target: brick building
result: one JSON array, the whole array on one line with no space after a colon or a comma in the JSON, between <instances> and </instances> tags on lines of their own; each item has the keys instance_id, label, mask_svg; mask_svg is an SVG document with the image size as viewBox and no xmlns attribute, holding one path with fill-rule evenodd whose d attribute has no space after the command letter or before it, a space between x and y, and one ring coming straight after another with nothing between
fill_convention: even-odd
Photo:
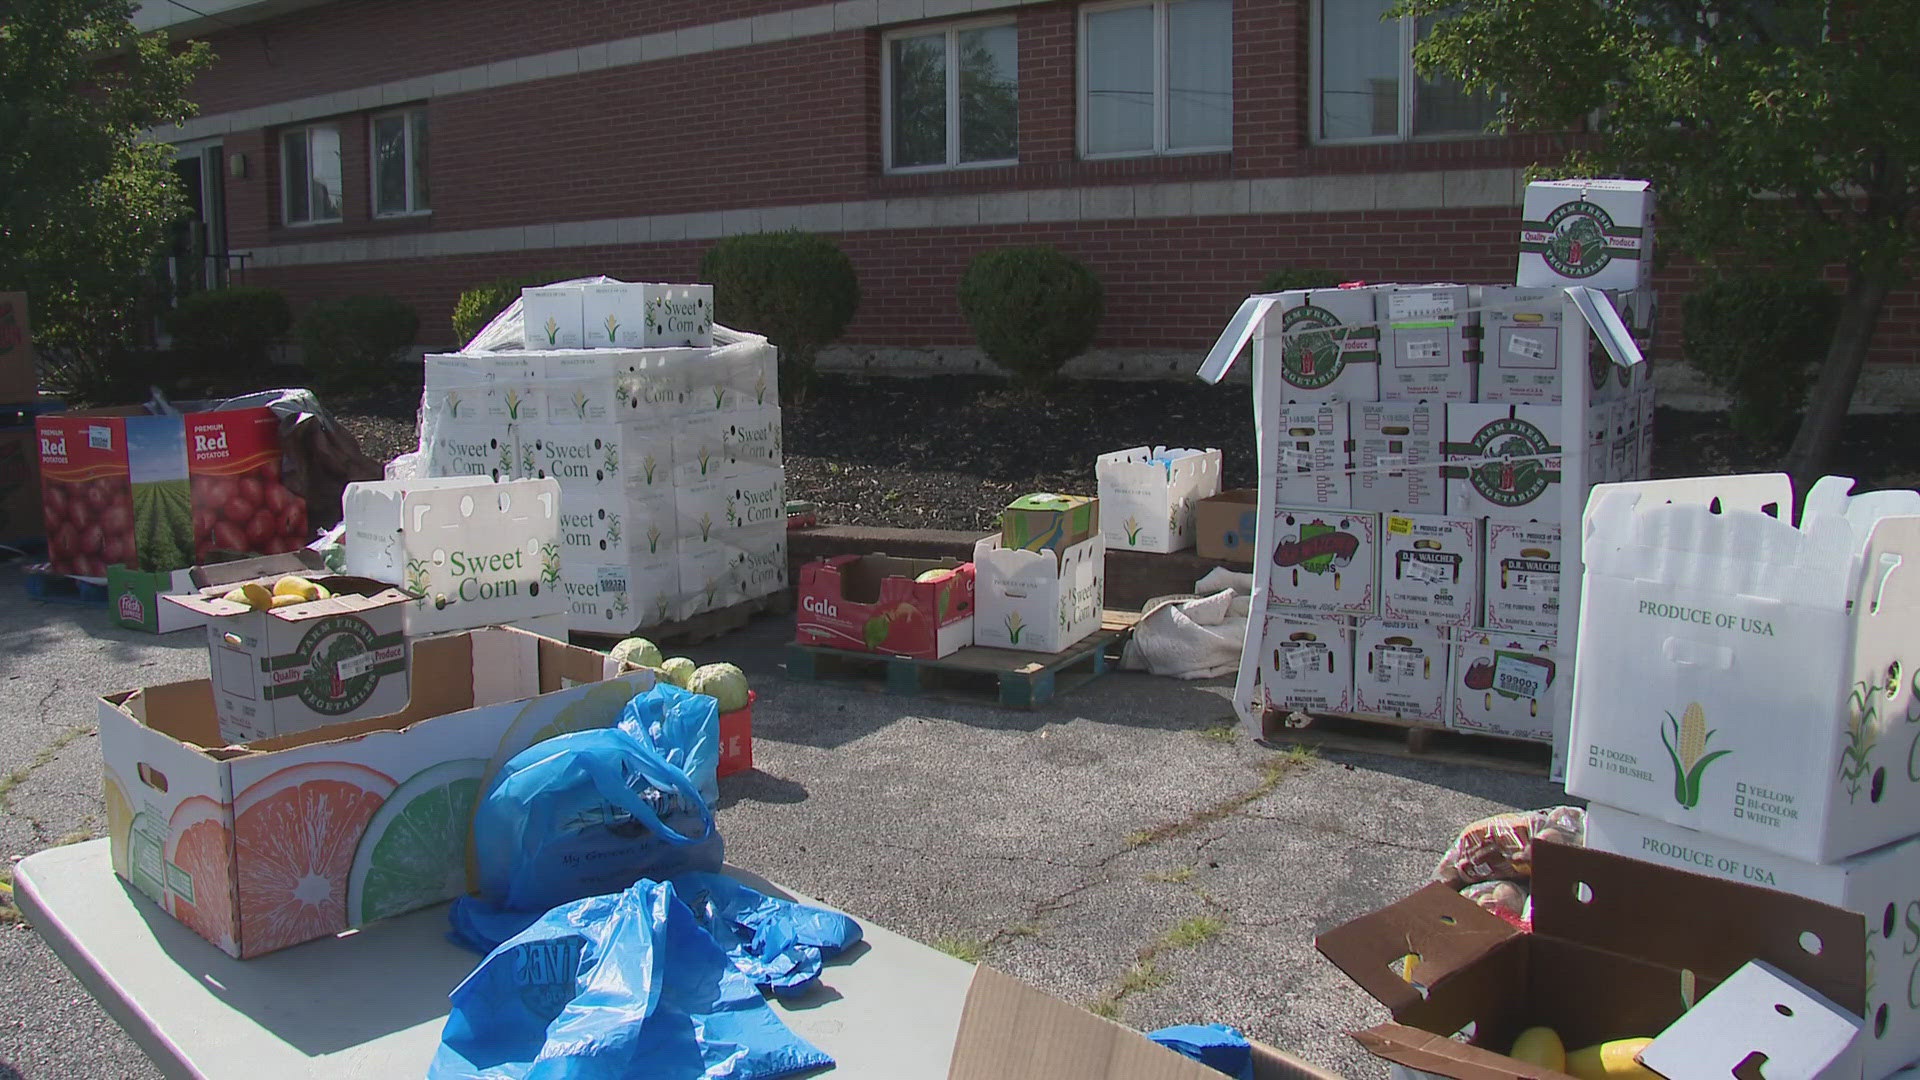
<instances>
[{"instance_id":1,"label":"brick building","mask_svg":"<svg viewBox=\"0 0 1920 1080\"><path fill-rule=\"evenodd\" d=\"M1486 137L1480 103L1416 76L1407 57L1419 27L1378 21L1390 0L672 0L624 4L578 0L201 0L192 8L149 0L136 22L209 41L220 58L193 89L202 115L158 136L181 147L182 171L202 202L206 251L301 303L351 292L386 291L418 306L426 346L451 345L450 311L462 288L500 275L541 270L603 272L630 279L692 280L701 252L719 235L795 226L833 235L857 264L864 302L844 341L857 348L943 348L970 341L953 294L967 260L980 249L1048 241L1091 262L1108 287L1101 350L1201 350L1267 270L1318 266L1363 279L1508 281L1513 272L1520 170L1576 136ZM1917 299L1908 291L1890 302L1874 359L1912 350ZM1662 280L1665 309L1675 315L1688 270L1675 266Z\"/></svg>"}]
</instances>

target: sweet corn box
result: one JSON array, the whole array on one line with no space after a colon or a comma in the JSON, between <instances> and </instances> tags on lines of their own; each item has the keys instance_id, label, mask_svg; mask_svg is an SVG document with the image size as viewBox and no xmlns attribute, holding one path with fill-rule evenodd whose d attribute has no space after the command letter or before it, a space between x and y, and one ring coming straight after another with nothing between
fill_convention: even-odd
<instances>
[{"instance_id":1,"label":"sweet corn box","mask_svg":"<svg viewBox=\"0 0 1920 1080\"><path fill-rule=\"evenodd\" d=\"M1354 711L1442 725L1446 722L1449 654L1445 631L1418 620L1358 619L1355 634Z\"/></svg>"},{"instance_id":2,"label":"sweet corn box","mask_svg":"<svg viewBox=\"0 0 1920 1080\"><path fill-rule=\"evenodd\" d=\"M1220 491L1221 452L1217 449L1193 449L1144 446L1102 455L1095 462L1104 541L1109 548L1165 553L1183 550L1194 545L1195 503Z\"/></svg>"},{"instance_id":3,"label":"sweet corn box","mask_svg":"<svg viewBox=\"0 0 1920 1080\"><path fill-rule=\"evenodd\" d=\"M1349 405L1343 401L1286 405L1280 408L1272 421L1276 428L1270 442L1272 456L1262 469L1263 476L1272 478L1276 501L1283 505L1341 508L1355 506L1356 497L1352 475L1352 446Z\"/></svg>"},{"instance_id":4,"label":"sweet corn box","mask_svg":"<svg viewBox=\"0 0 1920 1080\"><path fill-rule=\"evenodd\" d=\"M1460 630L1454 636L1450 675L1452 686L1449 726L1456 730L1552 743L1557 696L1565 692L1566 671L1552 638Z\"/></svg>"},{"instance_id":5,"label":"sweet corn box","mask_svg":"<svg viewBox=\"0 0 1920 1080\"><path fill-rule=\"evenodd\" d=\"M529 351L585 348L583 292L579 286L524 287L521 295L524 349Z\"/></svg>"},{"instance_id":6,"label":"sweet corn box","mask_svg":"<svg viewBox=\"0 0 1920 1080\"><path fill-rule=\"evenodd\" d=\"M1050 547L1035 551L1006 546L998 533L978 540L974 554L976 598L973 643L980 646L1057 654L1100 629L1103 608L1105 559L1104 538L1097 532L1056 554Z\"/></svg>"},{"instance_id":7,"label":"sweet corn box","mask_svg":"<svg viewBox=\"0 0 1920 1080\"><path fill-rule=\"evenodd\" d=\"M1352 711L1355 685L1353 631L1347 620L1270 612L1264 615L1256 682L1260 697L1254 710L1256 721L1261 710L1283 714L1295 711L1310 713Z\"/></svg>"},{"instance_id":8,"label":"sweet corn box","mask_svg":"<svg viewBox=\"0 0 1920 1080\"><path fill-rule=\"evenodd\" d=\"M1351 504L1354 508L1404 514L1441 514L1446 510L1446 485L1442 472L1447 406L1427 403L1384 402L1351 404L1354 472Z\"/></svg>"},{"instance_id":9,"label":"sweet corn box","mask_svg":"<svg viewBox=\"0 0 1920 1080\"><path fill-rule=\"evenodd\" d=\"M1371 512L1303 507L1278 507L1272 523L1271 568L1266 599L1269 606L1334 615L1375 615L1379 602L1378 562L1380 515Z\"/></svg>"},{"instance_id":10,"label":"sweet corn box","mask_svg":"<svg viewBox=\"0 0 1920 1080\"><path fill-rule=\"evenodd\" d=\"M1380 541L1381 563L1380 575L1381 615L1388 619L1420 621L1438 627L1474 625L1481 580L1480 519L1387 514Z\"/></svg>"}]
</instances>

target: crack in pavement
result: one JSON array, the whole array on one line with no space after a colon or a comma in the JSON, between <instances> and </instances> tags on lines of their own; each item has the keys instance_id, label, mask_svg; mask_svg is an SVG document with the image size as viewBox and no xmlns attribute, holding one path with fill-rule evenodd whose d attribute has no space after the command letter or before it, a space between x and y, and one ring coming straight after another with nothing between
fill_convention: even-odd
<instances>
[{"instance_id":1,"label":"crack in pavement","mask_svg":"<svg viewBox=\"0 0 1920 1080\"><path fill-rule=\"evenodd\" d=\"M92 727L76 726L67 729L38 751L29 762L0 778L0 810L12 811L12 796L14 791L37 771L54 761L62 750L82 737L92 734Z\"/></svg>"},{"instance_id":2,"label":"crack in pavement","mask_svg":"<svg viewBox=\"0 0 1920 1080\"><path fill-rule=\"evenodd\" d=\"M48 722L48 712L52 700L63 688L63 680L56 678L46 694L41 697L37 707L37 722L44 724Z\"/></svg>"},{"instance_id":3,"label":"crack in pavement","mask_svg":"<svg viewBox=\"0 0 1920 1080\"><path fill-rule=\"evenodd\" d=\"M1090 870L1102 868L1106 860L1089 863L1065 862L1039 855L1011 855L989 852L954 852L866 837L859 842L886 849L958 860L988 859L1010 863L1038 863L1063 869L1078 870Z\"/></svg>"}]
</instances>

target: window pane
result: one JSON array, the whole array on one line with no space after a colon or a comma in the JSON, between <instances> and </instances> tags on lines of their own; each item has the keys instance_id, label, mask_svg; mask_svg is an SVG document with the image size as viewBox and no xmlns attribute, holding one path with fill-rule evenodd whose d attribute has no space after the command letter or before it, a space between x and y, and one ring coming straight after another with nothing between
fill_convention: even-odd
<instances>
[{"instance_id":1,"label":"window pane","mask_svg":"<svg viewBox=\"0 0 1920 1080\"><path fill-rule=\"evenodd\" d=\"M959 75L960 162L1008 160L1017 157L1017 46L1015 29L1011 24L962 31L957 34Z\"/></svg>"},{"instance_id":2,"label":"window pane","mask_svg":"<svg viewBox=\"0 0 1920 1080\"><path fill-rule=\"evenodd\" d=\"M342 168L339 130L331 125L310 128L310 165L313 220L334 220L341 217L342 197Z\"/></svg>"},{"instance_id":3,"label":"window pane","mask_svg":"<svg viewBox=\"0 0 1920 1080\"><path fill-rule=\"evenodd\" d=\"M286 196L286 220L290 223L304 222L310 219L308 176L307 132L303 130L285 133L282 138L282 183Z\"/></svg>"},{"instance_id":4,"label":"window pane","mask_svg":"<svg viewBox=\"0 0 1920 1080\"><path fill-rule=\"evenodd\" d=\"M389 116L376 119L373 126L374 147L375 213L393 213L406 211L407 185L405 151L406 122L404 116Z\"/></svg>"},{"instance_id":5,"label":"window pane","mask_svg":"<svg viewBox=\"0 0 1920 1080\"><path fill-rule=\"evenodd\" d=\"M1089 13L1086 17L1087 104L1086 109L1087 152L1094 154L1154 150L1155 97L1154 12L1151 4Z\"/></svg>"},{"instance_id":6,"label":"window pane","mask_svg":"<svg viewBox=\"0 0 1920 1080\"><path fill-rule=\"evenodd\" d=\"M1232 109L1231 70L1232 57L1231 0L1180 0L1168 6L1168 146L1173 149L1230 146Z\"/></svg>"},{"instance_id":7,"label":"window pane","mask_svg":"<svg viewBox=\"0 0 1920 1080\"><path fill-rule=\"evenodd\" d=\"M1414 125L1414 134L1469 133L1484 131L1497 113L1497 103L1482 95L1469 95L1462 90L1459 83L1449 76L1437 74L1430 78L1416 75ZM1423 40L1436 19L1430 16L1419 19L1419 36Z\"/></svg>"},{"instance_id":8,"label":"window pane","mask_svg":"<svg viewBox=\"0 0 1920 1080\"><path fill-rule=\"evenodd\" d=\"M891 69L892 166L903 167L945 164L947 160L946 102L946 34L942 33L892 40Z\"/></svg>"},{"instance_id":9,"label":"window pane","mask_svg":"<svg viewBox=\"0 0 1920 1080\"><path fill-rule=\"evenodd\" d=\"M428 177L428 110L420 109L411 114L412 126L412 195L411 210L422 211L430 208Z\"/></svg>"},{"instance_id":10,"label":"window pane","mask_svg":"<svg viewBox=\"0 0 1920 1080\"><path fill-rule=\"evenodd\" d=\"M1399 76L1404 60L1402 56L1398 21L1381 22L1381 18L1395 0L1323 0L1319 6L1320 24L1319 54L1321 138L1340 139L1398 135Z\"/></svg>"}]
</instances>

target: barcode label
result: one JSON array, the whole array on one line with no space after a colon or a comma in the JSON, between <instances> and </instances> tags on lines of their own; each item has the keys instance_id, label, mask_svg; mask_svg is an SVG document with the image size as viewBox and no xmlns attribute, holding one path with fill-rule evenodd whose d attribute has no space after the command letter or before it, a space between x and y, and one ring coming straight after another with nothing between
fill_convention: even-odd
<instances>
[{"instance_id":1,"label":"barcode label","mask_svg":"<svg viewBox=\"0 0 1920 1080\"><path fill-rule=\"evenodd\" d=\"M112 428L102 425L90 425L88 429L88 442L89 448L97 450L112 450Z\"/></svg>"},{"instance_id":2,"label":"barcode label","mask_svg":"<svg viewBox=\"0 0 1920 1080\"><path fill-rule=\"evenodd\" d=\"M1397 292L1389 294L1389 319L1396 322L1413 319L1422 319L1454 314L1455 308L1452 296L1445 293L1422 291L1409 292Z\"/></svg>"},{"instance_id":3,"label":"barcode label","mask_svg":"<svg viewBox=\"0 0 1920 1080\"><path fill-rule=\"evenodd\" d=\"M1416 561L1409 563L1405 569L1403 576L1411 580L1425 584L1436 584L1447 580L1451 575L1447 568L1438 564Z\"/></svg>"},{"instance_id":4,"label":"barcode label","mask_svg":"<svg viewBox=\"0 0 1920 1080\"><path fill-rule=\"evenodd\" d=\"M1504 694L1531 699L1541 698L1545 688L1545 668L1541 665L1520 657L1502 655L1496 659L1494 689Z\"/></svg>"},{"instance_id":5,"label":"barcode label","mask_svg":"<svg viewBox=\"0 0 1920 1080\"><path fill-rule=\"evenodd\" d=\"M336 669L341 680L351 680L367 673L374 666L374 652L365 651L338 661Z\"/></svg>"},{"instance_id":6,"label":"barcode label","mask_svg":"<svg viewBox=\"0 0 1920 1080\"><path fill-rule=\"evenodd\" d=\"M618 568L601 568L597 574L598 590L602 595L627 591L627 581L624 569Z\"/></svg>"},{"instance_id":7,"label":"barcode label","mask_svg":"<svg viewBox=\"0 0 1920 1080\"><path fill-rule=\"evenodd\" d=\"M1545 359L1546 351L1546 344L1541 340L1516 334L1511 336L1508 341L1508 351L1531 360L1539 361Z\"/></svg>"},{"instance_id":8,"label":"barcode label","mask_svg":"<svg viewBox=\"0 0 1920 1080\"><path fill-rule=\"evenodd\" d=\"M1406 359L1415 361L1422 360L1436 360L1442 357L1442 347L1439 341L1429 338L1419 338L1406 341L1405 346L1405 353Z\"/></svg>"}]
</instances>

